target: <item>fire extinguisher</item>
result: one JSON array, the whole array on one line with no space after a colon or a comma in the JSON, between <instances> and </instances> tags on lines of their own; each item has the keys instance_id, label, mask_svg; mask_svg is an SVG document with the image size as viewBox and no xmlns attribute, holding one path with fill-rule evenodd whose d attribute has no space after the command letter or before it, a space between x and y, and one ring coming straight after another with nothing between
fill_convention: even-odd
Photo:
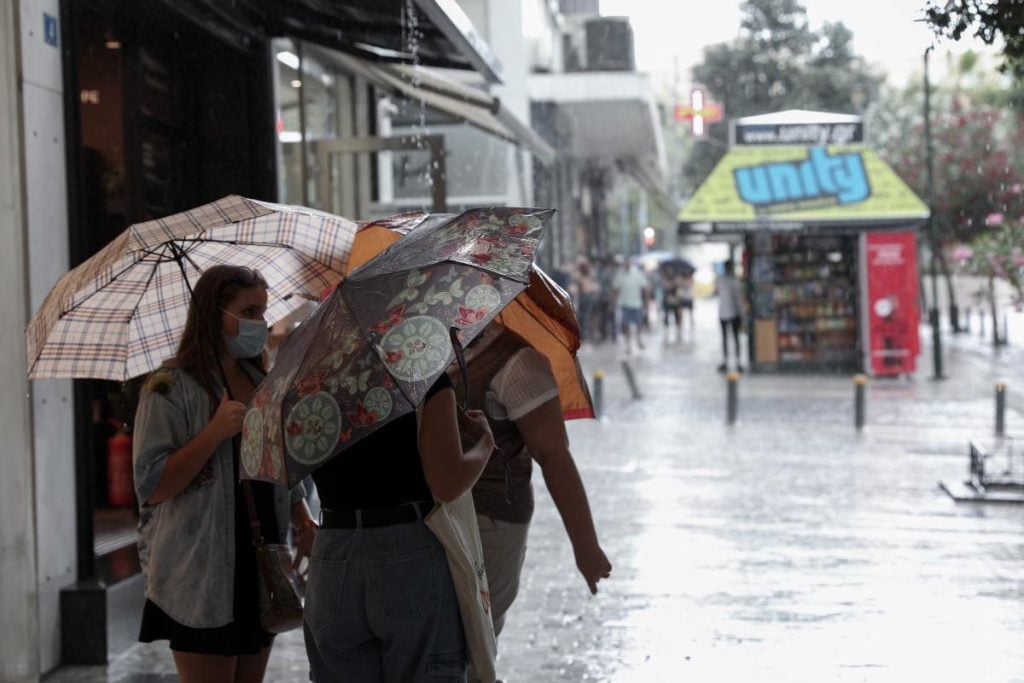
<instances>
[{"instance_id":1,"label":"fire extinguisher","mask_svg":"<svg viewBox=\"0 0 1024 683\"><path fill-rule=\"evenodd\" d=\"M111 420L117 431L107 441L107 482L108 504L113 507L132 506L135 502L132 455L132 439L127 433L124 423L118 420Z\"/></svg>"}]
</instances>

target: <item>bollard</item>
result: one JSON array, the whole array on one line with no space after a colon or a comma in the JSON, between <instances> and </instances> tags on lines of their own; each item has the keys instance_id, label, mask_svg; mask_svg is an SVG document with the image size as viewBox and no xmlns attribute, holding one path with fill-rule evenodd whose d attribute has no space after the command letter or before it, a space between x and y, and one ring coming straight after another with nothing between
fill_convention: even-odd
<instances>
[{"instance_id":1,"label":"bollard","mask_svg":"<svg viewBox=\"0 0 1024 683\"><path fill-rule=\"evenodd\" d=\"M738 372L732 371L727 374L727 424L731 425L736 422L738 410L738 382L740 375Z\"/></svg>"},{"instance_id":2,"label":"bollard","mask_svg":"<svg viewBox=\"0 0 1024 683\"><path fill-rule=\"evenodd\" d=\"M971 330L971 319L973 311L972 307L967 307L965 315L965 326L964 331L970 334Z\"/></svg>"},{"instance_id":3,"label":"bollard","mask_svg":"<svg viewBox=\"0 0 1024 683\"><path fill-rule=\"evenodd\" d=\"M985 336L985 327L986 315L982 310L979 315L979 336L983 339Z\"/></svg>"},{"instance_id":4,"label":"bollard","mask_svg":"<svg viewBox=\"0 0 1024 683\"><path fill-rule=\"evenodd\" d=\"M995 426L995 432L997 436L1003 436L1005 432L1005 421L1006 391L1007 387L1006 383L995 383L995 401L996 405Z\"/></svg>"},{"instance_id":5,"label":"bollard","mask_svg":"<svg viewBox=\"0 0 1024 683\"><path fill-rule=\"evenodd\" d=\"M1006 314L1004 314L1003 319L1003 333L1001 339L1001 345L1008 345L1008 319Z\"/></svg>"},{"instance_id":6,"label":"bollard","mask_svg":"<svg viewBox=\"0 0 1024 683\"><path fill-rule=\"evenodd\" d=\"M603 384L605 373L601 370L595 371L593 376L594 380L594 409L596 418L600 418L603 411Z\"/></svg>"},{"instance_id":7,"label":"bollard","mask_svg":"<svg viewBox=\"0 0 1024 683\"><path fill-rule=\"evenodd\" d=\"M622 360L622 366L632 393L632 399L637 400L643 398L638 388L634 374L627 360Z\"/></svg>"},{"instance_id":8,"label":"bollard","mask_svg":"<svg viewBox=\"0 0 1024 683\"><path fill-rule=\"evenodd\" d=\"M865 390L868 379L866 375L862 374L858 374L853 377L855 389L855 427L859 430L863 428L865 421Z\"/></svg>"}]
</instances>

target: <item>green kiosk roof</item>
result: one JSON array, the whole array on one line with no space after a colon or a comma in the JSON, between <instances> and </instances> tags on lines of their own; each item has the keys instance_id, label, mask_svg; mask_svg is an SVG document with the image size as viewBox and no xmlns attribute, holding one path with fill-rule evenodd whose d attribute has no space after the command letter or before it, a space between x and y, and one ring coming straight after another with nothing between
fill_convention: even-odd
<instances>
[{"instance_id":1,"label":"green kiosk roof","mask_svg":"<svg viewBox=\"0 0 1024 683\"><path fill-rule=\"evenodd\" d=\"M733 146L679 213L679 226L700 231L698 224L709 224L712 233L821 229L850 230L917 226L929 217L928 207L875 152L861 145L795 146Z\"/></svg>"}]
</instances>

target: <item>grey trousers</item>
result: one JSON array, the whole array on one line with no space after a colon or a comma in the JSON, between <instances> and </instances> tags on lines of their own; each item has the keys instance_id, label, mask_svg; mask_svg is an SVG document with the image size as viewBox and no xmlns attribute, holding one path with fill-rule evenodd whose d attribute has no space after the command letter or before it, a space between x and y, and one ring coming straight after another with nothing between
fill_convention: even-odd
<instances>
[{"instance_id":1,"label":"grey trousers","mask_svg":"<svg viewBox=\"0 0 1024 683\"><path fill-rule=\"evenodd\" d=\"M320 529L312 551L304 619L305 643L311 669L310 679L317 682L394 683L461 683L467 680L468 654L454 587L442 545L422 521L384 527L356 529Z\"/></svg>"}]
</instances>

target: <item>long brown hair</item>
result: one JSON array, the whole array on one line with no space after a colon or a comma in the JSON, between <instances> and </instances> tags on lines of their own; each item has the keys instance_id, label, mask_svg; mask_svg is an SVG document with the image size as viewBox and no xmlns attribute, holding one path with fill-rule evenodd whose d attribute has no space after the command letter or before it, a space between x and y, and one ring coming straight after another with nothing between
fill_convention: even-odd
<instances>
[{"instance_id":1,"label":"long brown hair","mask_svg":"<svg viewBox=\"0 0 1024 683\"><path fill-rule=\"evenodd\" d=\"M166 365L186 371L196 379L209 395L214 407L217 403L218 397L211 379L222 375L218 360L226 345L222 332L222 311L242 290L257 286L268 288L267 282L258 271L244 267L225 265L217 265L206 269L194 286L185 327L176 354ZM259 359L251 359L259 368L261 364Z\"/></svg>"}]
</instances>

